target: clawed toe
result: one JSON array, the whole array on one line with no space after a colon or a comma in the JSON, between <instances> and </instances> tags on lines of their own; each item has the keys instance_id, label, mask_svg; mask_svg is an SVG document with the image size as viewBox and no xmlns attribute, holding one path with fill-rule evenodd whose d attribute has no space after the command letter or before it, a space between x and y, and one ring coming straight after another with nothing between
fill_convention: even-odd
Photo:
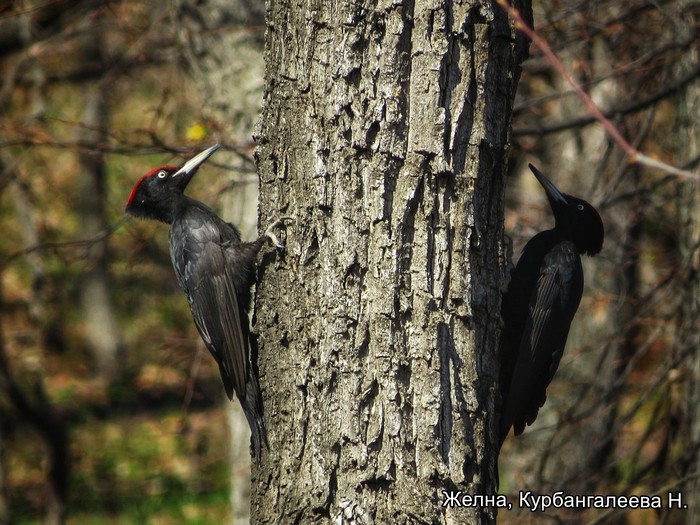
<instances>
[{"instance_id":1,"label":"clawed toe","mask_svg":"<svg viewBox=\"0 0 700 525\"><path fill-rule=\"evenodd\" d=\"M294 218L286 216L279 219L270 225L266 230L264 235L270 239L272 243L276 248L281 250L285 249L284 243L282 243L273 231L279 228L285 229L288 223L294 222Z\"/></svg>"}]
</instances>

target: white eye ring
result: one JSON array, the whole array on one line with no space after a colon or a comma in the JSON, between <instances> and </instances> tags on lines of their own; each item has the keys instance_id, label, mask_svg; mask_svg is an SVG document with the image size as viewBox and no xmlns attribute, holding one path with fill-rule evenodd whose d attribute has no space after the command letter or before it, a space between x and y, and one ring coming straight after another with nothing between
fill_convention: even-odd
<instances>
[{"instance_id":1,"label":"white eye ring","mask_svg":"<svg viewBox=\"0 0 700 525\"><path fill-rule=\"evenodd\" d=\"M167 172L165 170L161 170L157 173L157 177L161 179L165 178L167 176Z\"/></svg>"},{"instance_id":2,"label":"white eye ring","mask_svg":"<svg viewBox=\"0 0 700 525\"><path fill-rule=\"evenodd\" d=\"M583 211L584 209L584 205L580 204L577 207L577 208L579 211Z\"/></svg>"}]
</instances>

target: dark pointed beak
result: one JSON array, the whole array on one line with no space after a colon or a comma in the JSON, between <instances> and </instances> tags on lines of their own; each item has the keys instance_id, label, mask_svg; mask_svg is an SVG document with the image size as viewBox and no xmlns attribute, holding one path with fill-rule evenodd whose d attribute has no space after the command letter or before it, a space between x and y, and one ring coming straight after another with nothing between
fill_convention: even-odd
<instances>
[{"instance_id":1,"label":"dark pointed beak","mask_svg":"<svg viewBox=\"0 0 700 525\"><path fill-rule=\"evenodd\" d=\"M205 150L186 162L180 167L177 170L172 176L174 178L179 178L178 185L183 191L186 188L192 177L196 172L201 164L205 162L208 158L220 148L220 144L215 144L215 145Z\"/></svg>"},{"instance_id":2,"label":"dark pointed beak","mask_svg":"<svg viewBox=\"0 0 700 525\"><path fill-rule=\"evenodd\" d=\"M564 194L557 189L536 167L531 164L528 164L529 167L541 185L542 185L546 192L550 201L553 202L557 202L566 205L570 204L569 203Z\"/></svg>"}]
</instances>

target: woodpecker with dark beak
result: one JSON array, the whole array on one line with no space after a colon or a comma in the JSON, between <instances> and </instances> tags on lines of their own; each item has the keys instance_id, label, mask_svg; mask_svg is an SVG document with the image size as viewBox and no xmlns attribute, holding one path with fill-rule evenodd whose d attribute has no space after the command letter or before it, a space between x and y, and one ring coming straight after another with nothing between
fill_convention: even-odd
<instances>
[{"instance_id":1,"label":"woodpecker with dark beak","mask_svg":"<svg viewBox=\"0 0 700 525\"><path fill-rule=\"evenodd\" d=\"M596 255L601 251L604 239L604 229L602 219L594 207L584 200L562 193L534 166L528 165L544 189L555 218L555 228L537 234L527 243L511 277L508 289L502 299L502 316L504 323L501 345L500 387L502 402L500 422L500 446L513 426L515 436L521 434L526 426L534 422L546 399L546 391L560 363L572 321L582 297L584 278L580 254Z\"/></svg>"},{"instance_id":2,"label":"woodpecker with dark beak","mask_svg":"<svg viewBox=\"0 0 700 525\"><path fill-rule=\"evenodd\" d=\"M184 195L184 191L201 164L220 148L218 144L203 151L179 167L165 166L151 170L136 183L127 199L126 212L137 217L157 220L170 224L169 251L178 282L188 301L195 324L206 346L218 364L226 393L231 400L235 391L251 428L253 451L258 462L263 444L267 442L262 417L262 398L258 382L249 359L249 313L251 298L251 289L256 277L256 255L269 238L277 248L284 248L275 235L273 230L284 226L287 217L273 223L263 235L253 242L243 243L237 228L223 220L211 209L202 203Z\"/></svg>"}]
</instances>

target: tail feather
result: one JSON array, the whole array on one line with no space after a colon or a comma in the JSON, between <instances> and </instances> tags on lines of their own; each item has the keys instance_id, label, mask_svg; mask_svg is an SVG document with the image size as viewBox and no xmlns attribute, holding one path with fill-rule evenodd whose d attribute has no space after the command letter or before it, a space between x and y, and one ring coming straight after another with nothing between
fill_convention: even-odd
<instances>
[{"instance_id":1,"label":"tail feather","mask_svg":"<svg viewBox=\"0 0 700 525\"><path fill-rule=\"evenodd\" d=\"M262 397L259 385L254 373L250 373L246 387L245 397L241 396L239 400L249 425L251 432L251 439L253 451L253 456L256 464L260 464L261 452L263 445L268 448L268 444L266 432L262 418Z\"/></svg>"}]
</instances>

